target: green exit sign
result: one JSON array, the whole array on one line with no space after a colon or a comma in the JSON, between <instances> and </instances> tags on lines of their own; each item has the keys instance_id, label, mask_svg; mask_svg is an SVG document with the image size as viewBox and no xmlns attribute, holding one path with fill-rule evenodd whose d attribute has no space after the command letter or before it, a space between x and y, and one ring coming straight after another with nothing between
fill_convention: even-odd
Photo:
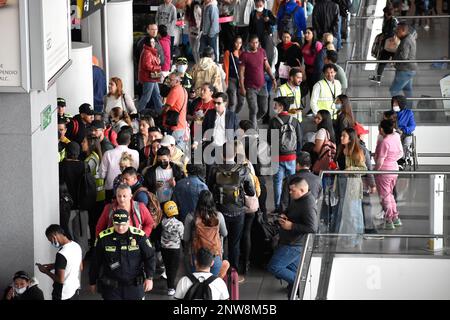
<instances>
[{"instance_id":1,"label":"green exit sign","mask_svg":"<svg viewBox=\"0 0 450 320\"><path fill-rule=\"evenodd\" d=\"M51 105L48 105L41 113L41 130L45 130L49 125L51 122L52 116L52 112Z\"/></svg>"}]
</instances>

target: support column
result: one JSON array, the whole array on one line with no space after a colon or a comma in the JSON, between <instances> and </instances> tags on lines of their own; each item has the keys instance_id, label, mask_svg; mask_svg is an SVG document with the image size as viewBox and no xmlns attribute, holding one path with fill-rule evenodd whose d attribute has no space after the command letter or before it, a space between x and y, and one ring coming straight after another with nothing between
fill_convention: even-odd
<instances>
[{"instance_id":1,"label":"support column","mask_svg":"<svg viewBox=\"0 0 450 320\"><path fill-rule=\"evenodd\" d=\"M11 283L14 273L23 270L37 277L40 287L44 292L46 299L51 299L52 282L49 277L41 273L35 266L35 262L46 263L54 262L56 250L51 247L45 236L45 230L50 224L59 223L59 199L57 133L56 106L57 91L55 85L46 92L34 91L28 94L24 93L0 93L0 144L2 152L0 152L0 175L3 181L0 196L0 210L2 222L0 226L1 241L0 252L2 259L0 266L0 288L4 288ZM41 113L49 104L52 111L50 124L44 129L40 128L41 118Z\"/></svg>"},{"instance_id":2,"label":"support column","mask_svg":"<svg viewBox=\"0 0 450 320\"><path fill-rule=\"evenodd\" d=\"M443 226L444 228L444 203L445 183L445 179L444 175L431 175L430 178L430 199L431 203L430 210L430 234L444 234ZM439 239L430 239L428 243L428 248L434 251L438 251L443 249L443 238Z\"/></svg>"},{"instance_id":3,"label":"support column","mask_svg":"<svg viewBox=\"0 0 450 320\"><path fill-rule=\"evenodd\" d=\"M77 42L72 42L71 58L73 62L69 69L57 80L58 89L57 90L58 96L66 99L67 108L66 112L72 115L78 114L78 109L81 104L86 103L93 105L93 82L92 59L92 47L90 44Z\"/></svg>"},{"instance_id":4,"label":"support column","mask_svg":"<svg viewBox=\"0 0 450 320\"><path fill-rule=\"evenodd\" d=\"M107 3L107 35L109 56L109 77L118 77L122 79L124 86L124 91L134 97L134 76L133 53L133 21L132 0L112 0Z\"/></svg>"}]
</instances>

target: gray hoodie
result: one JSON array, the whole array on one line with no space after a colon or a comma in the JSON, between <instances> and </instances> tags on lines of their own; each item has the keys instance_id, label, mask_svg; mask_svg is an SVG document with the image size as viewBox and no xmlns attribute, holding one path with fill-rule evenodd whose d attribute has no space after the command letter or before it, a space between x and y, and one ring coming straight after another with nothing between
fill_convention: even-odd
<instances>
[{"instance_id":1,"label":"gray hoodie","mask_svg":"<svg viewBox=\"0 0 450 320\"><path fill-rule=\"evenodd\" d=\"M156 17L156 22L158 26L161 25L166 25L168 33L168 35L172 37L175 36L175 31L177 19L177 13L176 8L172 3L168 4L163 3L159 6L158 7Z\"/></svg>"},{"instance_id":2,"label":"gray hoodie","mask_svg":"<svg viewBox=\"0 0 450 320\"><path fill-rule=\"evenodd\" d=\"M215 36L219 33L220 29L219 24L219 12L217 2L218 1L214 0L213 1L205 6L203 10L202 21L202 35L206 35L211 38Z\"/></svg>"},{"instance_id":3,"label":"gray hoodie","mask_svg":"<svg viewBox=\"0 0 450 320\"><path fill-rule=\"evenodd\" d=\"M416 60L416 39L417 35L416 31L410 28L410 32L406 37L402 39L396 52L393 59L396 60ZM415 71L417 68L417 63L395 63L395 69L398 71Z\"/></svg>"}]
</instances>

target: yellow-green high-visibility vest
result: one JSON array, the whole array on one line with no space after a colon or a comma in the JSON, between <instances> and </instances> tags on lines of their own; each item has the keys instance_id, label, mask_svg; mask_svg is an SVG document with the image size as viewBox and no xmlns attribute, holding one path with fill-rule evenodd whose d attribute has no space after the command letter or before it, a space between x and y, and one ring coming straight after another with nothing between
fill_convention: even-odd
<instances>
[{"instance_id":1,"label":"yellow-green high-visibility vest","mask_svg":"<svg viewBox=\"0 0 450 320\"><path fill-rule=\"evenodd\" d=\"M99 173L100 163L100 159L97 153L93 152L84 160L87 164L90 160L92 160L96 163L94 170L90 173L94 176L96 183L96 191L97 189L96 201L101 201L105 200L105 198L104 179L100 178Z\"/></svg>"},{"instance_id":2,"label":"yellow-green high-visibility vest","mask_svg":"<svg viewBox=\"0 0 450 320\"><path fill-rule=\"evenodd\" d=\"M318 110L327 110L331 113L332 119L337 119L337 113L335 108L335 104L334 102L336 97L342 93L342 89L339 81L334 81L333 85L329 85L329 83L325 80L319 80L320 90L320 94L317 102L317 106Z\"/></svg>"},{"instance_id":3,"label":"yellow-green high-visibility vest","mask_svg":"<svg viewBox=\"0 0 450 320\"><path fill-rule=\"evenodd\" d=\"M290 106L289 110L296 110L294 114L292 111L292 116L296 118L300 122L302 122L302 112L301 107L302 109L301 100L301 92L300 87L298 87L293 90L288 84L287 82L279 87L281 97L282 96L289 97L293 96L295 99L294 98L294 103Z\"/></svg>"}]
</instances>

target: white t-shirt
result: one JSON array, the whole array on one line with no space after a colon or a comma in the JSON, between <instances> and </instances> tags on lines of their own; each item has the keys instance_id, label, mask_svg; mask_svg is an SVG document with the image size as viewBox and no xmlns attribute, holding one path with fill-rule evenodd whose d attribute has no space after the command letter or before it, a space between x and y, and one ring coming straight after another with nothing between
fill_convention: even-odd
<instances>
[{"instance_id":1,"label":"white t-shirt","mask_svg":"<svg viewBox=\"0 0 450 320\"><path fill-rule=\"evenodd\" d=\"M172 195L173 191L172 187L169 184L169 180L174 177L173 176L173 171L170 167L170 169L162 169L161 167L157 167L156 170L156 182L161 181L163 182L163 186L157 189L156 195L160 203L162 203L171 200Z\"/></svg>"},{"instance_id":2,"label":"white t-shirt","mask_svg":"<svg viewBox=\"0 0 450 320\"><path fill-rule=\"evenodd\" d=\"M76 242L72 241L63 246L58 253L64 256L67 263L65 267L63 287L61 297L62 300L70 299L80 287L80 275L81 271L80 268L82 260L82 251L80 246Z\"/></svg>"},{"instance_id":3,"label":"white t-shirt","mask_svg":"<svg viewBox=\"0 0 450 320\"><path fill-rule=\"evenodd\" d=\"M228 289L225 283L221 278L218 278L208 285L211 287L212 300L225 300L229 299ZM177 299L183 299L185 295L189 289L192 285L191 280L186 276L182 277L177 284L176 292L174 297ZM203 276L206 281L212 274L208 272L194 272L193 275L198 279Z\"/></svg>"}]
</instances>

